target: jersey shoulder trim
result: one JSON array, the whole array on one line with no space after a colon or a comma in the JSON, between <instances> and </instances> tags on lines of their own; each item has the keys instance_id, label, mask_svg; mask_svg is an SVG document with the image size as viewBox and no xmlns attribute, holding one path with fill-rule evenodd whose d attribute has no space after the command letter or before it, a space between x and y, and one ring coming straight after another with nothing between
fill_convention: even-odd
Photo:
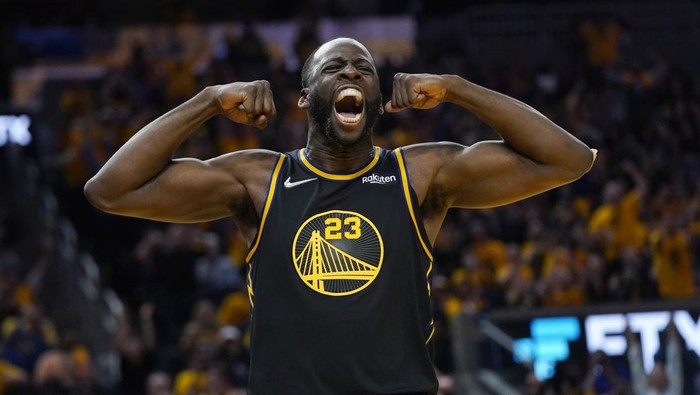
<instances>
[{"instance_id":1,"label":"jersey shoulder trim","mask_svg":"<svg viewBox=\"0 0 700 395\"><path fill-rule=\"evenodd\" d=\"M410 186L401 148L398 148L393 151L395 154L399 168L400 176L406 203L420 243L431 262L434 260L430 249L424 239L418 223L415 214L410 192Z\"/></svg>"},{"instance_id":2,"label":"jersey shoulder trim","mask_svg":"<svg viewBox=\"0 0 700 395\"><path fill-rule=\"evenodd\" d=\"M249 263L256 251L259 244L272 200L274 196L277 185L277 181L281 167L286 157L285 154L281 154L271 175L268 191L261 217L256 238L246 257L246 263Z\"/></svg>"}]
</instances>

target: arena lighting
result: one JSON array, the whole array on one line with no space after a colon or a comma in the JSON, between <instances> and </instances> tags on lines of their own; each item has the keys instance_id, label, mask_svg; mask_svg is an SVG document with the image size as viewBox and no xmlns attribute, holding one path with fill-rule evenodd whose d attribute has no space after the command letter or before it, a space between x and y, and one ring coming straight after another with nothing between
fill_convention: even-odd
<instances>
[{"instance_id":1,"label":"arena lighting","mask_svg":"<svg viewBox=\"0 0 700 395\"><path fill-rule=\"evenodd\" d=\"M27 115L24 114L20 115L0 115L0 147L11 144L16 144L22 146L26 146L30 144L32 140L32 136L29 127L31 123L31 118Z\"/></svg>"},{"instance_id":2,"label":"arena lighting","mask_svg":"<svg viewBox=\"0 0 700 395\"><path fill-rule=\"evenodd\" d=\"M644 367L647 372L651 371L654 361L654 355L658 352L660 344L660 334L667 327L672 313L667 311L658 312L643 312L620 314L605 314L588 316L585 320L586 341L589 352L600 350L611 356L623 355L627 349L627 340L623 334L628 324L632 331L639 334ZM700 319L696 322L687 311L682 310L673 312L673 320L681 337L685 340L688 348L692 350L700 357Z\"/></svg>"}]
</instances>

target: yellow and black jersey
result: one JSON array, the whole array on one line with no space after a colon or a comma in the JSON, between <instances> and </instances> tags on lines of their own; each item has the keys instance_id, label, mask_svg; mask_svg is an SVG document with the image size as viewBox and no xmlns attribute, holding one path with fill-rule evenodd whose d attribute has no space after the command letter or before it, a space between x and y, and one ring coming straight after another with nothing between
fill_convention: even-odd
<instances>
[{"instance_id":1,"label":"yellow and black jersey","mask_svg":"<svg viewBox=\"0 0 700 395\"><path fill-rule=\"evenodd\" d=\"M281 155L272 175L258 233L248 255L248 290L252 307L251 371L249 394L434 394L438 389L431 357L433 326L430 298L431 250L423 226L415 194L410 186L400 150L388 151L376 147L371 160L355 172L339 173L324 170L310 160L303 149Z\"/></svg>"}]
</instances>

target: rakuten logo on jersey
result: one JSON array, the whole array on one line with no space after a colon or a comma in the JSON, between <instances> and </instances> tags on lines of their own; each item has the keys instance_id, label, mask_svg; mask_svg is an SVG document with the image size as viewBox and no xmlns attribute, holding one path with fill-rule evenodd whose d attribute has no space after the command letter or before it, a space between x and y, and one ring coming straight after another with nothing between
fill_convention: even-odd
<instances>
[{"instance_id":1,"label":"rakuten logo on jersey","mask_svg":"<svg viewBox=\"0 0 700 395\"><path fill-rule=\"evenodd\" d=\"M396 176L392 175L388 176L379 176L375 174L370 175L362 177L362 183L381 184L386 184L397 181L396 180Z\"/></svg>"}]
</instances>

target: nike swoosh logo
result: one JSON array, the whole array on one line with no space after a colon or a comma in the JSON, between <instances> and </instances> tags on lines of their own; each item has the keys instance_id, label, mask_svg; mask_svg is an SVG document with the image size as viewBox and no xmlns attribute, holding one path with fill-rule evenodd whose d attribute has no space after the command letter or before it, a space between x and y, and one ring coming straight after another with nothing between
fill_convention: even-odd
<instances>
[{"instance_id":1,"label":"nike swoosh logo","mask_svg":"<svg viewBox=\"0 0 700 395\"><path fill-rule=\"evenodd\" d=\"M293 182L291 181L291 177L290 177L284 181L284 186L287 188L292 188L305 183L316 180L318 178L313 178L301 180Z\"/></svg>"}]
</instances>

